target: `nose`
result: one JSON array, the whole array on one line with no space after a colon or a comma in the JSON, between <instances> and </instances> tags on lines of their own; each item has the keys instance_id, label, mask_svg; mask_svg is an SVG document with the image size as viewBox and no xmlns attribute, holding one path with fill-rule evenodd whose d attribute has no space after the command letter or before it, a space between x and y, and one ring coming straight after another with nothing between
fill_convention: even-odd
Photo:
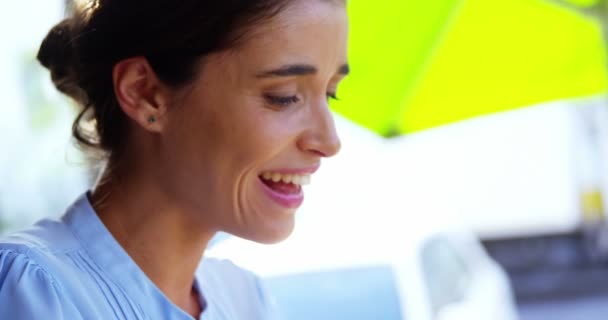
<instances>
[{"instance_id":1,"label":"nose","mask_svg":"<svg viewBox=\"0 0 608 320\"><path fill-rule=\"evenodd\" d=\"M324 101L315 107L311 107L310 118L308 116L306 129L298 141L298 145L299 149L307 153L313 154L317 156L326 157L331 157L338 153L341 147L341 142L337 133L333 116L329 109L327 101L323 100Z\"/></svg>"}]
</instances>

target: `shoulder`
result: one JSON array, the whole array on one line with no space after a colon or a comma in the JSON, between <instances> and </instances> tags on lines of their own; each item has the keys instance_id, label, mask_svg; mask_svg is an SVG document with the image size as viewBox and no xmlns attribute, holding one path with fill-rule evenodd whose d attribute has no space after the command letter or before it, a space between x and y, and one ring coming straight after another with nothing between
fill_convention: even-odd
<instances>
[{"instance_id":1,"label":"shoulder","mask_svg":"<svg viewBox=\"0 0 608 320\"><path fill-rule=\"evenodd\" d=\"M30 228L19 231L0 238L0 250L7 250L22 253L27 255L31 252L45 253L53 253L64 252L77 249L78 242L67 226L62 221L47 219L40 221Z\"/></svg>"},{"instance_id":2,"label":"shoulder","mask_svg":"<svg viewBox=\"0 0 608 320\"><path fill-rule=\"evenodd\" d=\"M253 273L236 265L229 260L209 258L205 258L201 264L197 271L197 278L200 282L204 294L211 304L216 304L220 307L227 309L231 309L233 307L245 315L249 315L253 319L274 319L274 303L267 292L260 278Z\"/></svg>"},{"instance_id":3,"label":"shoulder","mask_svg":"<svg viewBox=\"0 0 608 320\"><path fill-rule=\"evenodd\" d=\"M0 249L0 310L6 310L12 319L33 319L37 317L47 316L54 319L63 319L64 315L71 314L74 309L70 304L62 301L63 293L61 288L49 272L30 256L31 251L29 247L14 244L9 248Z\"/></svg>"},{"instance_id":4,"label":"shoulder","mask_svg":"<svg viewBox=\"0 0 608 320\"><path fill-rule=\"evenodd\" d=\"M0 249L0 288L4 288L8 286L14 289L19 289L30 288L34 289L39 286L45 286L53 291L58 289L56 282L50 274L34 259L28 256L28 252L25 248L21 248L24 250Z\"/></svg>"},{"instance_id":5,"label":"shoulder","mask_svg":"<svg viewBox=\"0 0 608 320\"><path fill-rule=\"evenodd\" d=\"M80 196L70 205L59 219L45 219L41 220L29 228L0 237L0 250L9 250L22 253L26 255L34 254L51 255L56 254L60 255L65 253L82 249L82 245L76 234L80 232L87 233L91 224L90 219L76 219L76 218L88 215L92 209L88 201L87 192Z\"/></svg>"},{"instance_id":6,"label":"shoulder","mask_svg":"<svg viewBox=\"0 0 608 320\"><path fill-rule=\"evenodd\" d=\"M62 222L48 219L39 222L30 228L0 238L0 306L9 302L15 303L14 299L22 299L29 300L37 295L42 295L37 298L51 299L61 291L60 286L53 275L60 272L56 271L63 269L66 262L65 253L74 248L75 243L69 230Z\"/></svg>"},{"instance_id":7,"label":"shoulder","mask_svg":"<svg viewBox=\"0 0 608 320\"><path fill-rule=\"evenodd\" d=\"M65 261L65 255L72 251L78 250L79 244L67 226L60 221L47 219L39 222L30 228L17 232L8 235L0 238L0 252L6 257L19 257L19 259L26 259L31 263L50 269L57 265L62 265Z\"/></svg>"},{"instance_id":8,"label":"shoulder","mask_svg":"<svg viewBox=\"0 0 608 320\"><path fill-rule=\"evenodd\" d=\"M14 276L26 277L20 280L29 279L39 279L52 285L54 281L51 278L41 266L33 259L28 256L28 248L15 246L15 249L0 249L0 284L4 284L8 281L12 281L11 277Z\"/></svg>"}]
</instances>

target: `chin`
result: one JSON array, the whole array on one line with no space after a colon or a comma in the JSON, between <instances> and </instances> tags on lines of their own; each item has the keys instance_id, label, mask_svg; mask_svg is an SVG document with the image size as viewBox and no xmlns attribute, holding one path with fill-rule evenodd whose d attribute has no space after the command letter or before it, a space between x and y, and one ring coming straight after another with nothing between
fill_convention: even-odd
<instances>
[{"instance_id":1,"label":"chin","mask_svg":"<svg viewBox=\"0 0 608 320\"><path fill-rule=\"evenodd\" d=\"M292 233L294 229L295 225L295 219L292 219L288 222L284 222L280 224L275 224L271 226L266 226L258 228L254 230L249 230L242 235L234 234L247 240L253 241L262 244L275 244L280 242L288 238Z\"/></svg>"},{"instance_id":2,"label":"chin","mask_svg":"<svg viewBox=\"0 0 608 320\"><path fill-rule=\"evenodd\" d=\"M253 240L255 241L262 244L268 244L266 245L276 244L281 242L287 239L291 234L293 230L293 228L289 230L289 231L277 234L268 235L264 235L257 240Z\"/></svg>"}]
</instances>

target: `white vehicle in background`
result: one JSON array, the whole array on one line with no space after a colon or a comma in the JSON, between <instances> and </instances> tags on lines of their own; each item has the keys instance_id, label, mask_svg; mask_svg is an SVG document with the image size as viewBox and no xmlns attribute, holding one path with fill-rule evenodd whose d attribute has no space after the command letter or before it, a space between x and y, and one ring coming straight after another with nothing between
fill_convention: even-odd
<instances>
[{"instance_id":1,"label":"white vehicle in background","mask_svg":"<svg viewBox=\"0 0 608 320\"><path fill-rule=\"evenodd\" d=\"M261 276L276 303L281 319L298 320L372 319L391 320L405 319L428 320L516 320L517 316L508 279L504 272L485 252L477 239L471 233L462 231L434 231L425 227L400 234L385 233L373 238L369 235L343 234L337 232L334 238L315 238L313 233L297 233L283 243L271 246L266 246L235 238L228 239L210 249L207 255L219 258L227 258Z\"/></svg>"}]
</instances>

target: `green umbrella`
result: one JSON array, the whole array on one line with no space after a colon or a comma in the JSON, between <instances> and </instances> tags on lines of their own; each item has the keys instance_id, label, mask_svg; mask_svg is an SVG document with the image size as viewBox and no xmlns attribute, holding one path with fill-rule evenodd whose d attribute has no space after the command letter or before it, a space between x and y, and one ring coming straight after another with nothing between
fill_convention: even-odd
<instances>
[{"instance_id":1,"label":"green umbrella","mask_svg":"<svg viewBox=\"0 0 608 320\"><path fill-rule=\"evenodd\" d=\"M376 1L354 0L349 2L349 14L351 18L350 62L353 72L340 88L339 95L344 99L331 105L335 111L384 136L389 136L412 132L480 115L527 106L547 101L588 96L602 93L607 89L606 56L601 27L597 21L546 0L454 0L428 1L380 0ZM569 4L589 6L598 2L590 0L569 0Z\"/></svg>"}]
</instances>

